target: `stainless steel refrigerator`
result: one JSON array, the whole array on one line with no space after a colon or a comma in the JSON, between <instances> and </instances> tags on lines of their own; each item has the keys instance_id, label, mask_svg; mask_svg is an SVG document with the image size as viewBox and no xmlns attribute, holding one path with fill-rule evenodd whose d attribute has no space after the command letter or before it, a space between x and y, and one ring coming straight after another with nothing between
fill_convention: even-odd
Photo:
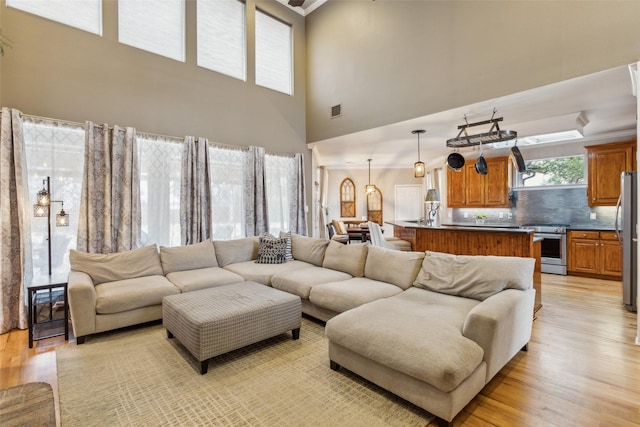
<instances>
[{"instance_id":1,"label":"stainless steel refrigerator","mask_svg":"<svg viewBox=\"0 0 640 427\"><path fill-rule=\"evenodd\" d=\"M637 311L638 282L637 271L637 188L638 181L637 176L637 172L623 172L621 175L621 192L617 207L615 223L616 232L623 249L623 302L626 308L631 311Z\"/></svg>"}]
</instances>

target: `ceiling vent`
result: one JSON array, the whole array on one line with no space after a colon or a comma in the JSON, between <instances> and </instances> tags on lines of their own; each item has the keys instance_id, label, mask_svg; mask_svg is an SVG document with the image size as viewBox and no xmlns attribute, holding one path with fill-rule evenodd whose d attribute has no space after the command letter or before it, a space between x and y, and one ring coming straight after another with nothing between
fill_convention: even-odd
<instances>
[{"instance_id":1,"label":"ceiling vent","mask_svg":"<svg viewBox=\"0 0 640 427\"><path fill-rule=\"evenodd\" d=\"M341 117L341 109L342 108L341 104L339 104L331 107L331 118Z\"/></svg>"}]
</instances>

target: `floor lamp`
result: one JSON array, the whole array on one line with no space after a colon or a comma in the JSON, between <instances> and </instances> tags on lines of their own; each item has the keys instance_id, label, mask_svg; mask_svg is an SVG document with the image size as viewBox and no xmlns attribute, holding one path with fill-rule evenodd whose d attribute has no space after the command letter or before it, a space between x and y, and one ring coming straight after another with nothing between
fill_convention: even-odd
<instances>
[{"instance_id":1,"label":"floor lamp","mask_svg":"<svg viewBox=\"0 0 640 427\"><path fill-rule=\"evenodd\" d=\"M51 211L50 207L51 203L61 203L61 210L56 216L56 226L69 226L69 215L64 210L64 205L63 201L57 200L51 200L50 177L47 176L43 181L43 188L37 194L36 203L34 206L34 217L47 217L47 224L48 260L48 273L50 277L52 274L52 266L51 231Z\"/></svg>"}]
</instances>

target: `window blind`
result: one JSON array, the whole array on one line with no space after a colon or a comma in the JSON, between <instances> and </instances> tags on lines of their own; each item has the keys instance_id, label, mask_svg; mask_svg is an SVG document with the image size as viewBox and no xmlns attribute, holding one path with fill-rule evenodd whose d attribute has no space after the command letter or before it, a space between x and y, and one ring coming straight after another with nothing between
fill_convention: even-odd
<instances>
[{"instance_id":1,"label":"window blind","mask_svg":"<svg viewBox=\"0 0 640 427\"><path fill-rule=\"evenodd\" d=\"M92 33L102 35L102 0L85 0L81 1L59 0L7 0L6 5L30 13Z\"/></svg>"},{"instance_id":2,"label":"window blind","mask_svg":"<svg viewBox=\"0 0 640 427\"><path fill-rule=\"evenodd\" d=\"M185 5L184 0L118 0L118 16L119 42L150 52L183 62L185 61Z\"/></svg>"},{"instance_id":3,"label":"window blind","mask_svg":"<svg viewBox=\"0 0 640 427\"><path fill-rule=\"evenodd\" d=\"M259 10L256 10L255 22L256 66L256 84L265 87L291 95L293 90L292 71L292 43L291 26Z\"/></svg>"},{"instance_id":4,"label":"window blind","mask_svg":"<svg viewBox=\"0 0 640 427\"><path fill-rule=\"evenodd\" d=\"M242 80L246 80L246 35L245 4L237 0L198 0L197 5L197 65Z\"/></svg>"}]
</instances>

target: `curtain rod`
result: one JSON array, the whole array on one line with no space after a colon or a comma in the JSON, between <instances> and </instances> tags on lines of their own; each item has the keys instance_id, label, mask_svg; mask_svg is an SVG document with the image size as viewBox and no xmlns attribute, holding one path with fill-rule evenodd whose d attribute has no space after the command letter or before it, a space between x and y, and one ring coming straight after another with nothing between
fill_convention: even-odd
<instances>
[{"instance_id":1,"label":"curtain rod","mask_svg":"<svg viewBox=\"0 0 640 427\"><path fill-rule=\"evenodd\" d=\"M73 126L79 126L84 128L85 123L76 122L72 121L45 117L27 114L22 113L23 117L33 119L53 122L60 123ZM157 134L146 132L140 132L136 130L137 135L143 135L152 137L156 137L181 140L183 143L185 138L186 137L182 137L167 135ZM222 148L236 149L241 150L247 150L249 146L239 146L228 144L224 144L215 142L211 142L214 146ZM289 153L267 153L270 154L291 157L295 157L295 154ZM114 129L111 125L108 129Z\"/></svg>"}]
</instances>

